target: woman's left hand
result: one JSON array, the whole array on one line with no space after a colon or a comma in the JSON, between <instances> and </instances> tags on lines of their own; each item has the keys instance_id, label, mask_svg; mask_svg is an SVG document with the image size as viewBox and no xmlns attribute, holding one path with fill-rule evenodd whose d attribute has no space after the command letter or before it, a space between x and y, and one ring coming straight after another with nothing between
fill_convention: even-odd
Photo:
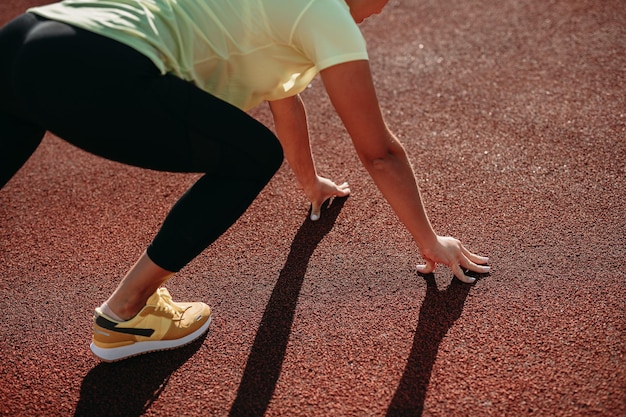
<instances>
[{"instance_id":1,"label":"woman's left hand","mask_svg":"<svg viewBox=\"0 0 626 417\"><path fill-rule=\"evenodd\" d=\"M344 197L350 194L350 189L347 182L338 185L331 180L318 175L315 182L310 186L304 188L304 192L311 203L311 209L310 220L315 221L321 217L321 208L324 202L330 198L339 197Z\"/></svg>"},{"instance_id":2,"label":"woman's left hand","mask_svg":"<svg viewBox=\"0 0 626 417\"><path fill-rule=\"evenodd\" d=\"M463 268L467 270L482 274L490 272L490 268L487 264L490 258L475 254L466 249L462 243L457 239L447 236L437 236L430 247L419 248L426 264L416 266L418 271L423 274L428 274L433 272L437 264L443 264L448 266L459 280L466 283L473 283L476 279L465 274Z\"/></svg>"}]
</instances>

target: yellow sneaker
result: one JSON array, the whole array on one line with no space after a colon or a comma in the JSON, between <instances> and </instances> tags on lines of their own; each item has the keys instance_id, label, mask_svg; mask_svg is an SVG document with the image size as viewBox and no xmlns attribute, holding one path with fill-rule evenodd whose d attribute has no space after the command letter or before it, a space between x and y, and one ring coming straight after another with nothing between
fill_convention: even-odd
<instances>
[{"instance_id":1,"label":"yellow sneaker","mask_svg":"<svg viewBox=\"0 0 626 417\"><path fill-rule=\"evenodd\" d=\"M103 314L99 307L94 310L93 338L90 347L94 355L105 362L112 362L145 353L176 348L190 343L206 332L211 320L211 310L207 305L201 302L186 303L174 302L166 288L159 288L147 301L146 306L134 317L127 321L119 322Z\"/></svg>"}]
</instances>

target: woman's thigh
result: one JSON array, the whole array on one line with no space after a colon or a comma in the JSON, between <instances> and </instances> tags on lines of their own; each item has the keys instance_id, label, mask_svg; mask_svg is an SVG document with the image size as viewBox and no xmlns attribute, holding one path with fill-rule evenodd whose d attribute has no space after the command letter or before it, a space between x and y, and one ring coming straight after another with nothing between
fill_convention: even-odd
<instances>
[{"instance_id":1,"label":"woman's thigh","mask_svg":"<svg viewBox=\"0 0 626 417\"><path fill-rule=\"evenodd\" d=\"M263 151L259 154L254 147L271 148L269 157L276 154L276 139L267 128L242 111L202 91L190 83L171 75L162 75L150 60L133 49L113 40L56 21L43 21L26 37L17 65L16 87L30 118L62 138L88 151L113 160L142 167L160 170L190 172L220 172L229 167L238 173L243 168L237 157L240 152L249 153L250 157L263 159Z\"/></svg>"}]
</instances>

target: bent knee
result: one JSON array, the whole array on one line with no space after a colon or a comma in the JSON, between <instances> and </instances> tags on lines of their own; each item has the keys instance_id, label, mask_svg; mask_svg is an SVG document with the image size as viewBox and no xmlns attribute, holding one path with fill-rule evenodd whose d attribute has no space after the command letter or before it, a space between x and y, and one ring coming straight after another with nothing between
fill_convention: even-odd
<instances>
[{"instance_id":1,"label":"bent knee","mask_svg":"<svg viewBox=\"0 0 626 417\"><path fill-rule=\"evenodd\" d=\"M243 153L245 153L247 162L242 162L245 166L244 170L249 172L252 177L256 179L261 179L265 182L268 182L280 168L283 162L284 158L282 146L274 134L270 130L262 137L255 138L255 144L243 150Z\"/></svg>"},{"instance_id":2,"label":"bent knee","mask_svg":"<svg viewBox=\"0 0 626 417\"><path fill-rule=\"evenodd\" d=\"M268 146L267 164L268 168L268 172L271 172L272 177L281 166L284 159L284 155L282 147L277 137L272 133L270 138L267 140Z\"/></svg>"}]
</instances>

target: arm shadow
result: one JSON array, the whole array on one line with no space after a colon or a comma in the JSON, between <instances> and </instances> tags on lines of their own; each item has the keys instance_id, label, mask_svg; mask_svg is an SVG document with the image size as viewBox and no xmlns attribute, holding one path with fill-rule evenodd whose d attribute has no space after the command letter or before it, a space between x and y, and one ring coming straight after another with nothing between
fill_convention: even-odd
<instances>
[{"instance_id":1,"label":"arm shadow","mask_svg":"<svg viewBox=\"0 0 626 417\"><path fill-rule=\"evenodd\" d=\"M331 206L325 203L321 218L313 223L308 215L294 238L286 261L271 295L264 313L251 350L236 397L232 405L229 415L252 417L264 415L272 397L280 374L287 347L299 295L309 261L315 249L332 228L347 198L334 198Z\"/></svg>"},{"instance_id":2,"label":"arm shadow","mask_svg":"<svg viewBox=\"0 0 626 417\"><path fill-rule=\"evenodd\" d=\"M202 336L186 346L170 351L156 352L112 363L100 363L88 372L81 383L80 397L75 410L74 416L97 417L109 417L122 416L126 417L141 416L145 413L164 390L172 374L192 356L202 345L208 332Z\"/></svg>"},{"instance_id":3,"label":"arm shadow","mask_svg":"<svg viewBox=\"0 0 626 417\"><path fill-rule=\"evenodd\" d=\"M387 411L387 417L413 416L422 416L425 398L433 367L436 359L440 344L456 320L461 316L464 304L472 285L463 283L454 278L446 289L442 291L438 290L434 275L430 274L421 275L427 283L426 295L420 310L418 322L411 349L404 372ZM479 279L483 275L467 273Z\"/></svg>"}]
</instances>

